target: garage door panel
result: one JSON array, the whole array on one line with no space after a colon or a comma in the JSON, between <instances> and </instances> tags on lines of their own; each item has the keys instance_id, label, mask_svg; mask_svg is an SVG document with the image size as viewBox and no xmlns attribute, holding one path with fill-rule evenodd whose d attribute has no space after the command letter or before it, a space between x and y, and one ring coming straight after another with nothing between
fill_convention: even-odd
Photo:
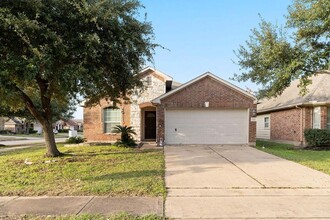
<instances>
[{"instance_id":1,"label":"garage door panel","mask_svg":"<svg viewBox=\"0 0 330 220\"><path fill-rule=\"evenodd\" d=\"M165 142L168 144L247 144L247 139L248 127L247 110L166 110L165 135Z\"/></svg>"}]
</instances>

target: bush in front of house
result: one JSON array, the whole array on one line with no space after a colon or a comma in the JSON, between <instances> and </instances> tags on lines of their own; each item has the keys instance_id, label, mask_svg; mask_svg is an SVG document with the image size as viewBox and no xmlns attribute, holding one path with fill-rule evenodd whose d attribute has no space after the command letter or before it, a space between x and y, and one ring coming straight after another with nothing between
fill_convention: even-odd
<instances>
[{"instance_id":1,"label":"bush in front of house","mask_svg":"<svg viewBox=\"0 0 330 220\"><path fill-rule=\"evenodd\" d=\"M318 147L328 145L330 146L330 130L326 129L306 129L304 132L305 139L309 146Z\"/></svg>"},{"instance_id":2,"label":"bush in front of house","mask_svg":"<svg viewBox=\"0 0 330 220\"><path fill-rule=\"evenodd\" d=\"M34 128L29 128L29 134L34 134L38 132L39 131L32 129Z\"/></svg>"},{"instance_id":3,"label":"bush in front of house","mask_svg":"<svg viewBox=\"0 0 330 220\"><path fill-rule=\"evenodd\" d=\"M133 137L133 135L136 135L136 133L132 127L130 126L122 126L118 125L114 127L113 132L116 133L121 134L121 139L116 142L115 145L118 146L129 147L133 147L137 146L136 142Z\"/></svg>"},{"instance_id":4,"label":"bush in front of house","mask_svg":"<svg viewBox=\"0 0 330 220\"><path fill-rule=\"evenodd\" d=\"M60 129L59 128L58 133L68 133L70 129Z\"/></svg>"},{"instance_id":5,"label":"bush in front of house","mask_svg":"<svg viewBox=\"0 0 330 220\"><path fill-rule=\"evenodd\" d=\"M82 137L78 136L74 137L71 137L66 140L66 143L69 144L77 144L82 143L86 140Z\"/></svg>"},{"instance_id":6,"label":"bush in front of house","mask_svg":"<svg viewBox=\"0 0 330 220\"><path fill-rule=\"evenodd\" d=\"M12 134L12 131L8 130L2 130L1 129L0 134Z\"/></svg>"}]
</instances>

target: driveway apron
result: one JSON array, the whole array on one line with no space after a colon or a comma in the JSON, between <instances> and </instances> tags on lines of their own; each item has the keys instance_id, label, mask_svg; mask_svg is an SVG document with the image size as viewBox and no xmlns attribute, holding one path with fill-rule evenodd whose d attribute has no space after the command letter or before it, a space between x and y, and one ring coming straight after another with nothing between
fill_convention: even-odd
<instances>
[{"instance_id":1,"label":"driveway apron","mask_svg":"<svg viewBox=\"0 0 330 220\"><path fill-rule=\"evenodd\" d=\"M221 146L181 145L183 146L165 146L165 153L166 169L165 180L168 193L165 204L165 216L172 218L184 218L188 219L199 218L230 219L330 219L330 176L320 172L260 151L252 147L227 145Z\"/></svg>"}]
</instances>

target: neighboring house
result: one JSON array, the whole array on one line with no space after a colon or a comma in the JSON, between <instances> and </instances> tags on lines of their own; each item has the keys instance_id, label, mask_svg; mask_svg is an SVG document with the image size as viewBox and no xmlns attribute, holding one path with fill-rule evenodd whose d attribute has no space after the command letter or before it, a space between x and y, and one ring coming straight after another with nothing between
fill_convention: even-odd
<instances>
[{"instance_id":1,"label":"neighboring house","mask_svg":"<svg viewBox=\"0 0 330 220\"><path fill-rule=\"evenodd\" d=\"M261 100L257 107L257 138L283 142L293 144L297 146L305 146L304 133L304 129L311 128L330 129L330 74L324 73L311 77L312 84L307 87L308 91L307 95L301 96L299 94L299 87L298 89L299 80L295 80L280 96L270 99Z\"/></svg>"},{"instance_id":2,"label":"neighboring house","mask_svg":"<svg viewBox=\"0 0 330 220\"><path fill-rule=\"evenodd\" d=\"M70 120L60 120L55 123L54 128L57 130L64 130L62 129L71 130L79 130L79 129L81 125L77 124L79 123L72 119L68 119Z\"/></svg>"},{"instance_id":3,"label":"neighboring house","mask_svg":"<svg viewBox=\"0 0 330 220\"><path fill-rule=\"evenodd\" d=\"M37 131L37 134L42 134L43 130L42 125L38 122L34 122L32 127L33 129L33 130Z\"/></svg>"},{"instance_id":4,"label":"neighboring house","mask_svg":"<svg viewBox=\"0 0 330 220\"><path fill-rule=\"evenodd\" d=\"M83 129L83 119L72 119L76 124L76 130L78 131L82 131Z\"/></svg>"},{"instance_id":5,"label":"neighboring house","mask_svg":"<svg viewBox=\"0 0 330 220\"><path fill-rule=\"evenodd\" d=\"M4 117L0 117L0 131L4 130L5 118Z\"/></svg>"},{"instance_id":6,"label":"neighboring house","mask_svg":"<svg viewBox=\"0 0 330 220\"><path fill-rule=\"evenodd\" d=\"M26 127L26 126L23 120L22 120L18 118L15 117L11 118L6 118L4 125L4 130L10 131L10 132L19 134L21 133L25 133Z\"/></svg>"},{"instance_id":7,"label":"neighboring house","mask_svg":"<svg viewBox=\"0 0 330 220\"><path fill-rule=\"evenodd\" d=\"M146 85L146 89L142 92L136 92L132 95L130 104L120 104L116 108L110 103L103 99L100 105L90 108L84 107L84 137L90 142L110 142L115 141L120 137L112 132L113 127L117 125L123 125L132 126L137 134L135 138L139 141L157 141L158 145L169 144L252 144L255 142L256 128L256 121L252 120L252 116L256 111L255 97L249 93L210 73L206 73L178 87L179 84L174 82L171 76L149 67L141 71L140 75L141 79Z\"/></svg>"}]
</instances>

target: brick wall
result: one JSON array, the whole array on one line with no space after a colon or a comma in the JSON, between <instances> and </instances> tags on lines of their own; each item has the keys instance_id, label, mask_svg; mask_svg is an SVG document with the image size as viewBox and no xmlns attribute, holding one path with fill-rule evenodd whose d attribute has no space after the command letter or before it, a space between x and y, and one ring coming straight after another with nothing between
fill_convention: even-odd
<instances>
[{"instance_id":1,"label":"brick wall","mask_svg":"<svg viewBox=\"0 0 330 220\"><path fill-rule=\"evenodd\" d=\"M300 107L298 108L289 109L273 112L270 113L271 121L270 119L271 125L271 132L270 136L272 140L291 141L296 145L305 145L306 143L304 136L304 130L307 129L312 128L313 124L312 117L313 107ZM322 105L321 110L321 128L325 130L327 123L327 107Z\"/></svg>"},{"instance_id":2,"label":"brick wall","mask_svg":"<svg viewBox=\"0 0 330 220\"><path fill-rule=\"evenodd\" d=\"M327 108L326 106L322 106L321 109L321 129L327 129Z\"/></svg>"},{"instance_id":3,"label":"brick wall","mask_svg":"<svg viewBox=\"0 0 330 220\"><path fill-rule=\"evenodd\" d=\"M303 126L303 130L305 129L312 128L312 116L313 108L309 107L304 107L303 115L303 119L304 123Z\"/></svg>"},{"instance_id":4,"label":"brick wall","mask_svg":"<svg viewBox=\"0 0 330 220\"><path fill-rule=\"evenodd\" d=\"M301 126L303 122L302 123L302 119L301 115L303 112L303 110L299 108L293 108L295 109L284 110L270 113L271 129L271 139L278 140L298 141L296 142L302 141L302 130Z\"/></svg>"},{"instance_id":5,"label":"brick wall","mask_svg":"<svg viewBox=\"0 0 330 220\"><path fill-rule=\"evenodd\" d=\"M164 117L164 109L169 108L194 108L192 109L205 108L204 105L205 101L209 102L209 108L226 109L244 109L248 108L251 109L250 113L249 124L249 142L255 142L256 134L256 122L251 122L252 108L253 110L257 106L253 104L254 100L249 97L230 87L208 76L207 76L179 91L161 100L161 104L157 105L157 140L164 139L164 129L165 124Z\"/></svg>"},{"instance_id":6,"label":"brick wall","mask_svg":"<svg viewBox=\"0 0 330 220\"><path fill-rule=\"evenodd\" d=\"M100 104L94 107L90 108L84 108L84 136L87 140L89 142L114 142L121 137L119 135L113 134L105 134L104 131L104 126L102 118L103 118L103 109L107 107L112 106L112 103L107 102L106 100L102 100ZM118 108L122 109L122 125L125 125L130 126L130 104L118 104Z\"/></svg>"}]
</instances>

